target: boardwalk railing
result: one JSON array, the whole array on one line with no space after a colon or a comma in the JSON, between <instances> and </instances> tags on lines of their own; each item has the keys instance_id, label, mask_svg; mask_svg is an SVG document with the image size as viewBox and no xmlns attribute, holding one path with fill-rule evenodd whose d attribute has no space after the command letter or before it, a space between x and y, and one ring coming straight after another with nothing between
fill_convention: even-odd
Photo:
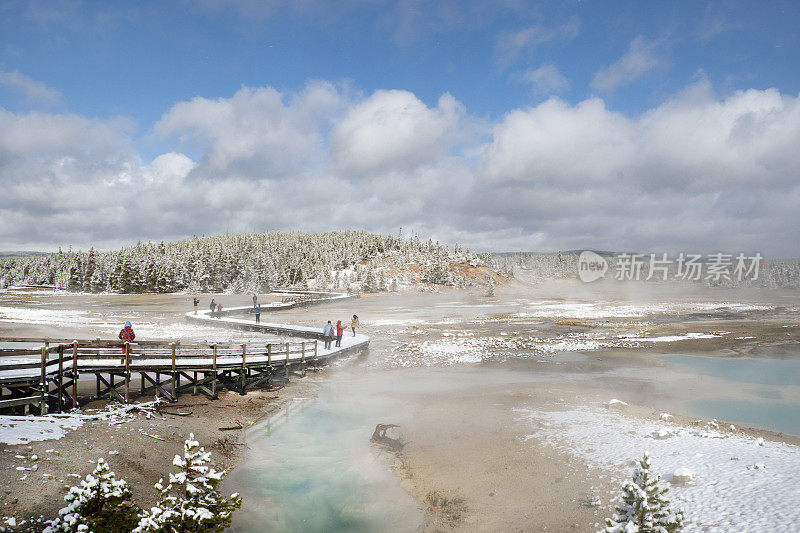
<instances>
[{"instance_id":1,"label":"boardwalk railing","mask_svg":"<svg viewBox=\"0 0 800 533\"><path fill-rule=\"evenodd\" d=\"M168 343L127 344L127 355L121 346L110 341L74 341L69 344L41 347L34 361L30 349L17 350L14 354L25 358L0 364L0 411L19 407L27 414L31 405L42 415L53 409L59 411L78 406L78 379L81 374L94 374L96 378L96 398L108 397L125 402L130 400L133 378L139 373L141 395L156 394L175 402L179 393L190 390L194 394L199 392L215 399L220 386L244 394L253 387L288 381L291 373L303 375L308 367L323 365L333 354L321 355L317 341L288 342L261 344L190 344Z\"/></svg>"},{"instance_id":2,"label":"boardwalk railing","mask_svg":"<svg viewBox=\"0 0 800 533\"><path fill-rule=\"evenodd\" d=\"M171 343L147 341L127 344L128 358L118 342L100 339L76 341L63 339L0 338L0 343L17 344L19 348L0 348L0 371L0 411L22 410L26 415L33 406L40 414L78 406L78 381L81 374L94 374L96 378L96 398L108 397L124 402L130 400L132 381L137 373L140 377L140 391L141 395L156 394L175 402L181 392L203 393L215 399L220 387L244 393L250 388L288 381L290 374L304 375L308 366L318 366L337 356L362 350L368 346L370 340L364 336L342 348L320 350L318 341L323 339L322 329L282 324L259 323L235 316L247 317L254 308L248 306L224 309L221 313L206 311L185 314L186 319L227 327L303 338L303 341L263 344L183 344L179 340ZM283 301L262 305L262 313L355 298L359 295L322 291L280 290L272 292L288 295ZM21 344L45 345L42 347L22 347Z\"/></svg>"}]
</instances>

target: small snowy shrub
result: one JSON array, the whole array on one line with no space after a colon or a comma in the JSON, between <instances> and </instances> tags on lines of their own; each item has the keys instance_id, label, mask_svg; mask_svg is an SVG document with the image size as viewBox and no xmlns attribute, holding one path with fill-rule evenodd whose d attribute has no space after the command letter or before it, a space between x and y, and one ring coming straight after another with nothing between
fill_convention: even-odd
<instances>
[{"instance_id":1,"label":"small snowy shrub","mask_svg":"<svg viewBox=\"0 0 800 533\"><path fill-rule=\"evenodd\" d=\"M117 480L104 459L100 458L94 471L81 481L79 486L73 486L64 498L68 505L59 511L59 517L52 521L44 531L48 533L72 532L99 533L129 532L139 521L139 509L131 501L131 491L123 479Z\"/></svg>"},{"instance_id":2,"label":"small snowy shrub","mask_svg":"<svg viewBox=\"0 0 800 533\"><path fill-rule=\"evenodd\" d=\"M623 486L623 503L617 507L613 519L606 519L605 533L671 533L681 530L684 518L682 510L675 513L671 511L666 495L668 487L660 483L660 475L650 473L650 461L649 454L645 453L633 475L632 481L627 481Z\"/></svg>"},{"instance_id":3,"label":"small snowy shrub","mask_svg":"<svg viewBox=\"0 0 800 533\"><path fill-rule=\"evenodd\" d=\"M210 452L206 452L194 438L191 433L189 438L185 441L183 457L176 455L172 463L180 469L177 474L170 474L168 485L164 486L161 479L154 487L160 492L159 502L144 514L134 532L139 533L193 533L222 531L230 526L233 512L241 506L241 496L235 493L231 495L230 500L223 497L216 489L226 472L218 472L210 467Z\"/></svg>"}]
</instances>

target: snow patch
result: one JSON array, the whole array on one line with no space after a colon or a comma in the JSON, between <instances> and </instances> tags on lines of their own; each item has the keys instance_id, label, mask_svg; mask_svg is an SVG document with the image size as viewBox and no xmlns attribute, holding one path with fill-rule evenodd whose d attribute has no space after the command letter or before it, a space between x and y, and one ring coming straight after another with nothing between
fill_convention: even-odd
<instances>
[{"instance_id":1,"label":"snow patch","mask_svg":"<svg viewBox=\"0 0 800 533\"><path fill-rule=\"evenodd\" d=\"M652 458L653 470L665 477L691 473L694 482L673 485L669 494L674 508L685 508L687 522L685 532L714 531L764 531L793 533L800 530L800 478L796 475L800 470L800 447L783 443L766 441L715 429L710 423L700 427L686 427L661 421L642 419L605 409L585 407L561 411L517 410L520 419L536 429L536 436L539 441L583 459L593 466L611 474L607 497L609 517L612 498L618 496L620 484L630 476L629 461L648 450ZM651 434L665 428L673 435L667 439L653 439Z\"/></svg>"}]
</instances>

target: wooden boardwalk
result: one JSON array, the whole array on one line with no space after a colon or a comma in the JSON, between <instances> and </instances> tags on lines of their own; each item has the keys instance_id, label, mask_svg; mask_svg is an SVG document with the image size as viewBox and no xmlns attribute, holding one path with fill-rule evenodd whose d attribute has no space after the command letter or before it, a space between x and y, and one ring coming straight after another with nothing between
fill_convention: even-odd
<instances>
[{"instance_id":1,"label":"wooden boardwalk","mask_svg":"<svg viewBox=\"0 0 800 533\"><path fill-rule=\"evenodd\" d=\"M79 341L32 339L0 339L7 343L46 344L36 349L3 350L7 357L0 359L0 411L29 413L31 408L40 414L78 406L78 382L81 375L95 375L95 398L107 397L127 403L133 394L158 395L174 402L181 392L202 393L215 399L220 389L234 390L242 394L255 387L269 387L276 382L286 382L291 375L304 375L308 368L325 365L334 358L368 348L369 338L363 335L345 335L341 348L325 349L322 345L322 329L272 323L256 324L251 314L252 306L226 309L220 317L212 317L210 311L185 314L188 320L203 322L213 321L213 325L302 338L302 341L258 344L193 344L153 342L133 343L127 346L132 355L125 359L120 342L99 340ZM262 307L262 312L349 298L341 294L301 292L295 300ZM138 374L138 387L134 382Z\"/></svg>"}]
</instances>

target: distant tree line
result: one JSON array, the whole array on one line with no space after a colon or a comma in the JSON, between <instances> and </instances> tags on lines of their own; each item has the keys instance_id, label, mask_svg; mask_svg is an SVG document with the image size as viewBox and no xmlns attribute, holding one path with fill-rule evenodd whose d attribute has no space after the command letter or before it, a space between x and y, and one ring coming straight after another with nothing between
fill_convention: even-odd
<instances>
[{"instance_id":1,"label":"distant tree line","mask_svg":"<svg viewBox=\"0 0 800 533\"><path fill-rule=\"evenodd\" d=\"M538 282L543 280L576 277L578 270L578 260L580 252L568 251L553 253L521 252L498 253L491 256L495 267L510 273L523 280ZM708 258L704 257L702 275L696 280L687 280L693 283L709 286L740 287L800 288L800 259L764 259L760 261L757 279L750 276L738 281L731 271L735 265L731 265L729 278L707 279ZM618 261L618 254L610 252L599 252L608 262L609 268L605 278L614 278ZM649 254L643 254L643 261L640 278L643 282L650 278ZM677 273L677 262L673 261L668 269L667 282L684 281ZM654 273L650 282L661 282L663 278L660 273Z\"/></svg>"},{"instance_id":2,"label":"distant tree line","mask_svg":"<svg viewBox=\"0 0 800 533\"><path fill-rule=\"evenodd\" d=\"M202 292L266 292L275 287L308 287L310 280L315 287L339 289L356 282L366 291L390 290L395 281L387 278L386 270L391 267L412 264L419 265L424 282L457 286L465 281L448 265L454 262L486 263L491 260L456 246L451 250L445 245L429 240L423 241L413 232L409 238L399 235L381 235L358 231L337 231L323 233L275 232L199 237L173 242L140 242L133 246L107 252L71 250L44 255L0 259L0 287L23 284L46 285L77 292L162 293L183 291Z\"/></svg>"}]
</instances>

